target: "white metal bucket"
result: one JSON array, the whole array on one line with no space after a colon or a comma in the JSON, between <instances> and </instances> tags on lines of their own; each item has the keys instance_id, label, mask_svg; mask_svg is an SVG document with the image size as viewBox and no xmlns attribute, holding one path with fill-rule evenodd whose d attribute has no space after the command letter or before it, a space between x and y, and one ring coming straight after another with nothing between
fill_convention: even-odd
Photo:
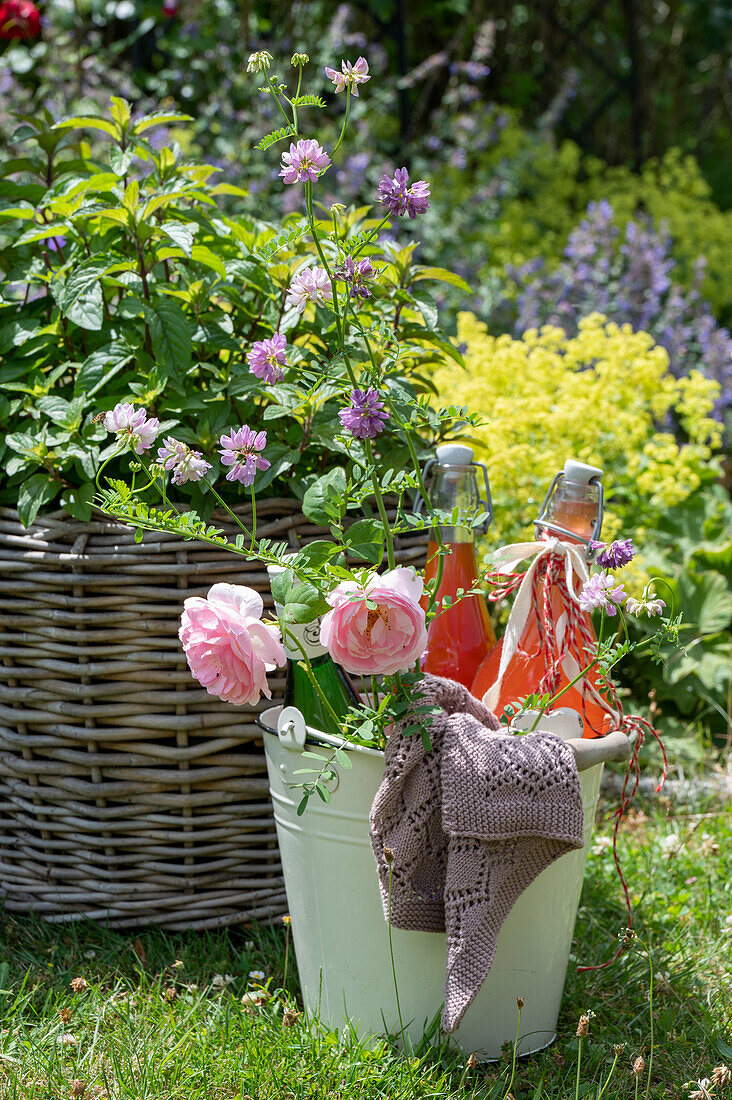
<instances>
[{"instance_id":1,"label":"white metal bucket","mask_svg":"<svg viewBox=\"0 0 732 1100\"><path fill-rule=\"evenodd\" d=\"M313 766L290 737L264 732L264 743L296 956L305 1006L333 1030L355 1029L360 1036L398 1032L399 1026L386 923L383 913L375 864L369 838L369 811L383 772L383 754L376 750L347 745L353 769L341 769L329 804L313 796L301 817L295 812L302 793L290 787L303 777L294 774L298 769ZM600 785L602 763L580 774L584 811L585 849L566 854L545 870L519 898L501 930L492 970L452 1039L460 1048L487 1060L500 1058L502 1044L516 1038L518 996L524 999L518 1052L525 1055L547 1046L554 1039L589 842ZM410 1041L416 1045L434 1022L443 1004L446 951L445 934L392 930L402 1020ZM270 708L259 719L265 730L276 729L281 708ZM312 730L320 744L343 745L338 740Z\"/></svg>"}]
</instances>

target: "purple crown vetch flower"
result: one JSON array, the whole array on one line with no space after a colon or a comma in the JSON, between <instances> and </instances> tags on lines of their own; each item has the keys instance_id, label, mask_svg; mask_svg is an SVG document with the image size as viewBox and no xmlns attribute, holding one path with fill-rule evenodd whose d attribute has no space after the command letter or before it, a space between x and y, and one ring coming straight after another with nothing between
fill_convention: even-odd
<instances>
[{"instance_id":1,"label":"purple crown vetch flower","mask_svg":"<svg viewBox=\"0 0 732 1100\"><path fill-rule=\"evenodd\" d=\"M584 585L579 598L580 607L584 611L590 611L600 608L604 609L609 616L617 615L617 606L623 603L627 597L623 585L616 585L616 579L603 571L597 574L593 574Z\"/></svg>"},{"instance_id":2,"label":"purple crown vetch flower","mask_svg":"<svg viewBox=\"0 0 732 1100\"><path fill-rule=\"evenodd\" d=\"M286 309L295 308L302 314L308 301L321 305L332 299L332 286L327 272L318 266L305 269L294 277L289 287L285 304Z\"/></svg>"},{"instance_id":3,"label":"purple crown vetch flower","mask_svg":"<svg viewBox=\"0 0 732 1100\"><path fill-rule=\"evenodd\" d=\"M167 437L164 441L164 445L158 449L157 462L168 472L172 471L172 483L181 485L191 481L199 481L206 472L212 465L202 457L201 453L192 449L185 444L171 437Z\"/></svg>"},{"instance_id":4,"label":"purple crown vetch flower","mask_svg":"<svg viewBox=\"0 0 732 1100\"><path fill-rule=\"evenodd\" d=\"M430 189L426 181L420 180L408 187L409 175L407 168L397 169L393 178L385 174L380 180L378 188L378 199L386 206L390 213L396 216L402 216L407 215L413 219L427 210L429 206Z\"/></svg>"},{"instance_id":5,"label":"purple crown vetch flower","mask_svg":"<svg viewBox=\"0 0 732 1100\"><path fill-rule=\"evenodd\" d=\"M355 263L352 257L348 256L343 263L334 269L334 275L336 279L343 281L350 285L349 298L359 297L364 299L371 296L371 292L365 284L366 280L372 277L374 273L371 261L367 258Z\"/></svg>"},{"instance_id":6,"label":"purple crown vetch flower","mask_svg":"<svg viewBox=\"0 0 732 1100\"><path fill-rule=\"evenodd\" d=\"M320 175L328 168L331 162L329 156L315 139L302 139L295 143L291 143L289 151L282 152L282 165L279 175L283 178L284 184L293 184L297 182L316 181Z\"/></svg>"},{"instance_id":7,"label":"purple crown vetch flower","mask_svg":"<svg viewBox=\"0 0 732 1100\"><path fill-rule=\"evenodd\" d=\"M251 373L268 384L273 384L284 379L284 367L289 365L286 354L286 337L276 332L271 338L255 342L247 356L247 360Z\"/></svg>"},{"instance_id":8,"label":"purple crown vetch flower","mask_svg":"<svg viewBox=\"0 0 732 1100\"><path fill-rule=\"evenodd\" d=\"M244 425L237 430L231 429L228 436L222 435L219 442L222 448L220 452L222 464L230 468L226 475L226 481L238 481L247 487L253 484L257 471L267 470L272 464L260 454L266 445L267 436L265 431L256 432Z\"/></svg>"},{"instance_id":9,"label":"purple crown vetch flower","mask_svg":"<svg viewBox=\"0 0 732 1100\"><path fill-rule=\"evenodd\" d=\"M354 97L359 97L358 85L366 82L370 79L368 63L362 55L355 64L342 60L340 72L330 67L325 67L325 74L334 83L334 92L339 93L343 91L349 86Z\"/></svg>"},{"instance_id":10,"label":"purple crown vetch flower","mask_svg":"<svg viewBox=\"0 0 732 1100\"><path fill-rule=\"evenodd\" d=\"M632 597L628 597L626 604L626 609L630 614L637 615L644 613L650 618L660 614L665 607L665 602L660 599L645 598L638 600Z\"/></svg>"},{"instance_id":11,"label":"purple crown vetch flower","mask_svg":"<svg viewBox=\"0 0 732 1100\"><path fill-rule=\"evenodd\" d=\"M634 558L636 551L631 538L620 540L616 540L608 546L596 540L590 540L590 548L600 551L597 558L597 564L604 569L614 569L621 568Z\"/></svg>"},{"instance_id":12,"label":"purple crown vetch flower","mask_svg":"<svg viewBox=\"0 0 732 1100\"><path fill-rule=\"evenodd\" d=\"M119 402L112 411L107 412L104 418L104 425L107 430L116 434L131 445L136 453L140 455L150 448L155 440L160 426L157 418L148 419L146 410L141 407L136 407L131 403Z\"/></svg>"},{"instance_id":13,"label":"purple crown vetch flower","mask_svg":"<svg viewBox=\"0 0 732 1100\"><path fill-rule=\"evenodd\" d=\"M352 392L350 406L339 411L339 418L346 429L356 438L360 439L375 438L384 428L383 421L388 420L388 414L377 390L370 388L365 391L357 389Z\"/></svg>"}]
</instances>

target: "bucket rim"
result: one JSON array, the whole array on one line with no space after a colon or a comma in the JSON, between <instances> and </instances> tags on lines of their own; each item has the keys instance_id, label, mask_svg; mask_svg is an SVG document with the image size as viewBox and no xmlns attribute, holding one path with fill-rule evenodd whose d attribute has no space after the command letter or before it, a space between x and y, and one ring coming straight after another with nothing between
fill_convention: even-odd
<instances>
[{"instance_id":1,"label":"bucket rim","mask_svg":"<svg viewBox=\"0 0 732 1100\"><path fill-rule=\"evenodd\" d=\"M306 729L307 733L307 743L324 745L350 752L354 752L384 760L384 751L367 746L361 746L316 729L308 725ZM256 715L255 724L266 733L278 738L277 721L282 710L284 709L282 705L268 708Z\"/></svg>"}]
</instances>

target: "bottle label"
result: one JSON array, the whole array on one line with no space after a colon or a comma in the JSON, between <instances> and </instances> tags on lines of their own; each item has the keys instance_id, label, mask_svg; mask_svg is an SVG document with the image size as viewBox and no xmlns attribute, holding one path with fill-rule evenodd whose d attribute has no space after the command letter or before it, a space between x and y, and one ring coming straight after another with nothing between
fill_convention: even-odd
<instances>
[{"instance_id":1,"label":"bottle label","mask_svg":"<svg viewBox=\"0 0 732 1100\"><path fill-rule=\"evenodd\" d=\"M320 643L320 618L306 624L286 624L287 635L283 634L282 642L288 659L298 661L303 659L303 650L310 661L327 653L327 649ZM296 643L295 638L302 648L301 650Z\"/></svg>"}]
</instances>

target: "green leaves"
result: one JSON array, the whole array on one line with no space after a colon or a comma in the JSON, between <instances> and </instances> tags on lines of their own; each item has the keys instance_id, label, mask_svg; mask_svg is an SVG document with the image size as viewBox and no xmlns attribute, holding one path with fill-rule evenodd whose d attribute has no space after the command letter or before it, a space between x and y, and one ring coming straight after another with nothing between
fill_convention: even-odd
<instances>
[{"instance_id":1,"label":"green leaves","mask_svg":"<svg viewBox=\"0 0 732 1100\"><path fill-rule=\"evenodd\" d=\"M349 555L359 560L366 561L375 566L381 565L384 554L384 533L382 524L376 520L366 519L357 522L348 527L344 534L344 542Z\"/></svg>"},{"instance_id":2,"label":"green leaves","mask_svg":"<svg viewBox=\"0 0 732 1100\"><path fill-rule=\"evenodd\" d=\"M274 600L283 607L285 619L294 623L307 624L329 611L329 606L315 586L297 578L293 571L288 569L271 577L271 589Z\"/></svg>"},{"instance_id":3,"label":"green leaves","mask_svg":"<svg viewBox=\"0 0 732 1100\"><path fill-rule=\"evenodd\" d=\"M98 260L91 260L81 264L67 276L59 303L62 313L69 319L82 328L93 331L101 329L103 322L103 294L100 280L109 265L108 258Z\"/></svg>"},{"instance_id":4,"label":"green leaves","mask_svg":"<svg viewBox=\"0 0 732 1100\"><path fill-rule=\"evenodd\" d=\"M22 483L19 490L17 507L20 520L23 525L27 527L33 523L41 507L54 499L61 487L60 481L52 478L46 473L36 473Z\"/></svg>"},{"instance_id":5,"label":"green leaves","mask_svg":"<svg viewBox=\"0 0 732 1100\"><path fill-rule=\"evenodd\" d=\"M304 515L314 523L324 526L340 522L345 512L344 496L346 492L346 477L342 468L336 467L328 473L319 478L305 492L302 505Z\"/></svg>"},{"instance_id":6,"label":"green leaves","mask_svg":"<svg viewBox=\"0 0 732 1100\"><path fill-rule=\"evenodd\" d=\"M191 361L191 328L180 306L172 299L164 297L156 300L152 304L144 303L144 311L151 337L153 354L158 364L169 371L184 371Z\"/></svg>"}]
</instances>

